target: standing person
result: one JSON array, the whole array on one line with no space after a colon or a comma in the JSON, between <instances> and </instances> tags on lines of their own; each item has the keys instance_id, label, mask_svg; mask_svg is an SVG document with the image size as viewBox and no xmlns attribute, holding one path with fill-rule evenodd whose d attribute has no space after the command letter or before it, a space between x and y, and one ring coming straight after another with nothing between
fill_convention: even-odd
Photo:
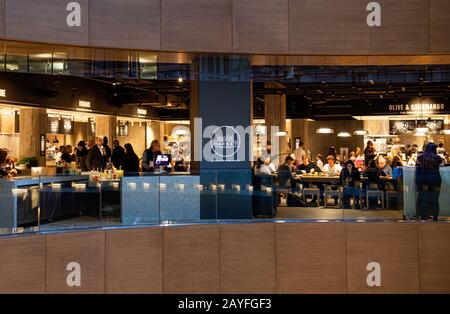
<instances>
[{"instance_id":1,"label":"standing person","mask_svg":"<svg viewBox=\"0 0 450 314\"><path fill-rule=\"evenodd\" d=\"M360 195L358 187L355 185L359 182L361 182L361 176L353 161L347 160L343 169L340 174L340 180L343 187L343 205L344 209L350 209L350 198L354 196L355 202L355 208L360 209L359 195Z\"/></svg>"},{"instance_id":2,"label":"standing person","mask_svg":"<svg viewBox=\"0 0 450 314\"><path fill-rule=\"evenodd\" d=\"M119 142L116 138L113 142L113 148L112 152L111 161L116 169L120 169L123 165L123 163L125 156L125 151L123 147L121 147Z\"/></svg>"},{"instance_id":3,"label":"standing person","mask_svg":"<svg viewBox=\"0 0 450 314\"><path fill-rule=\"evenodd\" d=\"M439 196L442 179L440 173L440 165L442 162L442 158L437 153L437 146L433 143L428 143L425 148L425 151L417 158L416 173L416 183L418 195L417 200L417 217L423 220L427 220L431 212L434 221L437 221L439 216Z\"/></svg>"},{"instance_id":4,"label":"standing person","mask_svg":"<svg viewBox=\"0 0 450 314\"><path fill-rule=\"evenodd\" d=\"M88 151L86 147L86 143L84 141L80 141L77 145L76 155L77 159L77 163L81 171L88 171L86 160L87 160Z\"/></svg>"},{"instance_id":5,"label":"standing person","mask_svg":"<svg viewBox=\"0 0 450 314\"><path fill-rule=\"evenodd\" d=\"M104 135L103 142L103 146L105 149L107 160L108 163L112 155L112 151L111 149L108 145L108 138L105 136Z\"/></svg>"},{"instance_id":6,"label":"standing person","mask_svg":"<svg viewBox=\"0 0 450 314\"><path fill-rule=\"evenodd\" d=\"M137 155L136 155L132 146L130 143L128 143L124 145L125 151L124 159L123 160L122 167L124 171L124 175L138 175L139 173L139 159Z\"/></svg>"},{"instance_id":7,"label":"standing person","mask_svg":"<svg viewBox=\"0 0 450 314\"><path fill-rule=\"evenodd\" d=\"M362 151L360 147L356 147L355 152L354 150L356 158L358 158L362 156L363 155Z\"/></svg>"},{"instance_id":8,"label":"standing person","mask_svg":"<svg viewBox=\"0 0 450 314\"><path fill-rule=\"evenodd\" d=\"M317 154L316 157L316 164L319 169L323 172L324 165L323 160L323 156L321 154Z\"/></svg>"},{"instance_id":9,"label":"standing person","mask_svg":"<svg viewBox=\"0 0 450 314\"><path fill-rule=\"evenodd\" d=\"M334 146L330 146L328 152L327 156L334 156L334 157L336 161L337 153L336 148Z\"/></svg>"},{"instance_id":10,"label":"standing person","mask_svg":"<svg viewBox=\"0 0 450 314\"><path fill-rule=\"evenodd\" d=\"M438 145L437 149L437 153L442 159L445 156L446 152L444 147L444 143L442 142L441 141Z\"/></svg>"},{"instance_id":11,"label":"standing person","mask_svg":"<svg viewBox=\"0 0 450 314\"><path fill-rule=\"evenodd\" d=\"M150 172L154 171L154 164L156 157L156 156L161 154L160 145L159 141L154 139L151 143L150 148L146 149L143 154L142 159L142 165L143 171Z\"/></svg>"},{"instance_id":12,"label":"standing person","mask_svg":"<svg viewBox=\"0 0 450 314\"><path fill-rule=\"evenodd\" d=\"M302 140L300 140L299 145L299 147L294 151L295 159L295 164L296 166L300 165L303 161L304 156L306 156L306 153L303 147L304 144Z\"/></svg>"},{"instance_id":13,"label":"standing person","mask_svg":"<svg viewBox=\"0 0 450 314\"><path fill-rule=\"evenodd\" d=\"M365 165L367 167L371 161L375 159L376 155L375 148L373 142L369 140L367 143L367 145L364 151Z\"/></svg>"},{"instance_id":14,"label":"standing person","mask_svg":"<svg viewBox=\"0 0 450 314\"><path fill-rule=\"evenodd\" d=\"M103 139L100 135L96 139L96 145L94 145L91 150L90 148L86 161L87 165L89 171L94 170L102 171L107 168L106 167L107 159L106 151L103 145Z\"/></svg>"}]
</instances>

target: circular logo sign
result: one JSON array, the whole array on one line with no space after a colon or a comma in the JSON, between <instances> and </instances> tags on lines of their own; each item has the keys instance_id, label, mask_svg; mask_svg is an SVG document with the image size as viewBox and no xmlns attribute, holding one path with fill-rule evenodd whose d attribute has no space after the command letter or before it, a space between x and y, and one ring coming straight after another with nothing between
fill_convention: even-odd
<instances>
[{"instance_id":1,"label":"circular logo sign","mask_svg":"<svg viewBox=\"0 0 450 314\"><path fill-rule=\"evenodd\" d=\"M228 126L220 126L213 131L211 135L211 147L215 154L221 157L228 158L234 156L238 151L240 147L240 136L236 130L232 127Z\"/></svg>"}]
</instances>

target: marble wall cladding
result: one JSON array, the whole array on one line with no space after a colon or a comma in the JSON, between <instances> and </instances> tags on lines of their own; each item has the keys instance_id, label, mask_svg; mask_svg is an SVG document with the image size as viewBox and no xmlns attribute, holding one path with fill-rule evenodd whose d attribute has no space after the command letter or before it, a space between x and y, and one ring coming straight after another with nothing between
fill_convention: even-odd
<instances>
[{"instance_id":1,"label":"marble wall cladding","mask_svg":"<svg viewBox=\"0 0 450 314\"><path fill-rule=\"evenodd\" d=\"M156 223L160 221L159 214L159 177L155 176L146 176L142 177L124 177L122 181L122 186L121 191L122 195L121 200L121 223L127 225L131 225L149 223Z\"/></svg>"},{"instance_id":2,"label":"marble wall cladding","mask_svg":"<svg viewBox=\"0 0 450 314\"><path fill-rule=\"evenodd\" d=\"M161 177L160 204L161 221L198 221L200 218L200 194L201 192L199 188L200 180L200 176L169 176L165 177Z\"/></svg>"},{"instance_id":3,"label":"marble wall cladding","mask_svg":"<svg viewBox=\"0 0 450 314\"><path fill-rule=\"evenodd\" d=\"M165 221L196 221L200 219L200 191L198 186L200 183L200 177L196 176L181 176L168 176L124 177L122 183L122 224L129 225L160 222Z\"/></svg>"}]
</instances>

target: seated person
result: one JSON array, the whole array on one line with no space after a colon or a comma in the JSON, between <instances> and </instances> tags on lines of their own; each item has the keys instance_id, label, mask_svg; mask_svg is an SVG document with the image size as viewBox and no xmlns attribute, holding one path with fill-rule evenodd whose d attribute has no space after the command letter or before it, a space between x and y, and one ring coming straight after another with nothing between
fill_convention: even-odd
<instances>
[{"instance_id":1,"label":"seated person","mask_svg":"<svg viewBox=\"0 0 450 314\"><path fill-rule=\"evenodd\" d=\"M310 161L310 160L307 156L303 156L302 164L300 164L297 168L297 174L303 173L312 174L316 172L321 172L320 168L314 163Z\"/></svg>"},{"instance_id":2,"label":"seated person","mask_svg":"<svg viewBox=\"0 0 450 314\"><path fill-rule=\"evenodd\" d=\"M371 189L378 189L380 186L380 178L382 173L380 169L377 167L376 162L375 160L370 160L369 164L364 173L364 176L367 177L368 181L368 185L367 187Z\"/></svg>"},{"instance_id":3,"label":"seated person","mask_svg":"<svg viewBox=\"0 0 450 314\"><path fill-rule=\"evenodd\" d=\"M387 161L384 157L380 156L379 158L378 156L378 168L381 172L383 176L392 176L392 169L390 165L386 163L388 162Z\"/></svg>"},{"instance_id":4,"label":"seated person","mask_svg":"<svg viewBox=\"0 0 450 314\"><path fill-rule=\"evenodd\" d=\"M279 187L284 188L290 188L291 186L291 182L293 178L292 173L293 164L295 159L290 155L286 157L284 164L280 165L278 169L278 176L277 176Z\"/></svg>"},{"instance_id":5,"label":"seated person","mask_svg":"<svg viewBox=\"0 0 450 314\"><path fill-rule=\"evenodd\" d=\"M271 175L271 171L269 167L270 162L270 158L265 158L262 156L261 156L257 159L256 164L254 170L255 175Z\"/></svg>"},{"instance_id":6,"label":"seated person","mask_svg":"<svg viewBox=\"0 0 450 314\"><path fill-rule=\"evenodd\" d=\"M333 155L329 155L327 158L327 163L324 167L323 171L326 175L333 176L339 176L342 169L342 167L334 161L337 161Z\"/></svg>"},{"instance_id":7,"label":"seated person","mask_svg":"<svg viewBox=\"0 0 450 314\"><path fill-rule=\"evenodd\" d=\"M343 207L347 209L350 208L350 198L355 196L355 208L360 208L359 199L359 190L356 184L361 181L361 176L353 161L349 159L345 164L343 169L340 174L340 180L343 187Z\"/></svg>"}]
</instances>

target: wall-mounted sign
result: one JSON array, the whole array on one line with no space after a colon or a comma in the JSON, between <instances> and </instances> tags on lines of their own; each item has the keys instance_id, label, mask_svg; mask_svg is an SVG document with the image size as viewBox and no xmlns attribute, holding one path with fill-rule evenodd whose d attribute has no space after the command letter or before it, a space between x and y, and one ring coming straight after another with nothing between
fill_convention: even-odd
<instances>
[{"instance_id":1,"label":"wall-mounted sign","mask_svg":"<svg viewBox=\"0 0 450 314\"><path fill-rule=\"evenodd\" d=\"M436 133L444 129L444 120L435 120L429 119L431 120L418 120L420 121L412 120L390 120L390 134L394 135L411 134L415 133L417 127L421 127L428 128L431 133Z\"/></svg>"},{"instance_id":2,"label":"wall-mounted sign","mask_svg":"<svg viewBox=\"0 0 450 314\"><path fill-rule=\"evenodd\" d=\"M46 154L46 135L44 134L40 134L40 156L45 156Z\"/></svg>"},{"instance_id":3,"label":"wall-mounted sign","mask_svg":"<svg viewBox=\"0 0 450 314\"><path fill-rule=\"evenodd\" d=\"M95 118L89 118L88 121L88 131L87 129L88 136L94 136L96 133L96 122Z\"/></svg>"},{"instance_id":4,"label":"wall-mounted sign","mask_svg":"<svg viewBox=\"0 0 450 314\"><path fill-rule=\"evenodd\" d=\"M63 134L72 134L74 133L73 122L73 116L61 116L60 125L60 133Z\"/></svg>"},{"instance_id":5,"label":"wall-mounted sign","mask_svg":"<svg viewBox=\"0 0 450 314\"><path fill-rule=\"evenodd\" d=\"M392 104L388 106L388 110L393 113L400 114L432 114L441 113L445 111L446 107L444 103L410 103L408 104Z\"/></svg>"},{"instance_id":6,"label":"wall-mounted sign","mask_svg":"<svg viewBox=\"0 0 450 314\"><path fill-rule=\"evenodd\" d=\"M147 114L147 110L145 109L137 108L137 113L138 115L142 115L146 116Z\"/></svg>"},{"instance_id":7,"label":"wall-mounted sign","mask_svg":"<svg viewBox=\"0 0 450 314\"><path fill-rule=\"evenodd\" d=\"M55 134L59 134L59 126L60 120L59 122L59 117L55 115L48 115L47 118L47 133Z\"/></svg>"},{"instance_id":8,"label":"wall-mounted sign","mask_svg":"<svg viewBox=\"0 0 450 314\"><path fill-rule=\"evenodd\" d=\"M117 128L117 135L120 137L124 136L128 136L129 132L129 125L128 121L118 121Z\"/></svg>"},{"instance_id":9,"label":"wall-mounted sign","mask_svg":"<svg viewBox=\"0 0 450 314\"><path fill-rule=\"evenodd\" d=\"M92 102L88 101L79 100L79 107L84 108L91 108L91 103Z\"/></svg>"}]
</instances>

